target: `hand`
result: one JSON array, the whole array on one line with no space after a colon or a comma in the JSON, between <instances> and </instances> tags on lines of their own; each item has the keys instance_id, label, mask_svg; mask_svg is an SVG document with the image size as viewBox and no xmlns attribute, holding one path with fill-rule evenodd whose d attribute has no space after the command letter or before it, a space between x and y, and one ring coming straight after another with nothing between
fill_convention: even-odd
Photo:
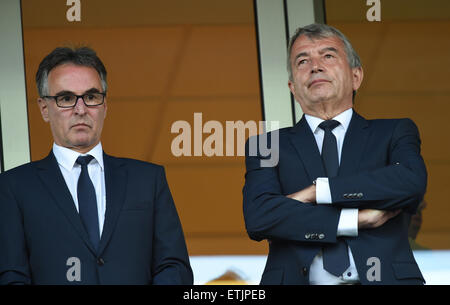
<instances>
[{"instance_id":1,"label":"hand","mask_svg":"<svg viewBox=\"0 0 450 305\"><path fill-rule=\"evenodd\" d=\"M389 211L369 209L358 210L358 229L368 229L375 228L379 227L385 223L390 219L398 215L402 210Z\"/></svg>"},{"instance_id":2,"label":"hand","mask_svg":"<svg viewBox=\"0 0 450 305\"><path fill-rule=\"evenodd\" d=\"M312 185L308 187L295 193L287 195L287 197L293 199L306 203L315 203L316 201L316 186Z\"/></svg>"}]
</instances>

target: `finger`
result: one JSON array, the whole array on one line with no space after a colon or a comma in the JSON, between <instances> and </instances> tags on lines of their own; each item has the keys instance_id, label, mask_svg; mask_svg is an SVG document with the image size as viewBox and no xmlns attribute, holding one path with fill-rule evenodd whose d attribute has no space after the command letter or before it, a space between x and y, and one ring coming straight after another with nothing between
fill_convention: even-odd
<instances>
[{"instance_id":1,"label":"finger","mask_svg":"<svg viewBox=\"0 0 450 305\"><path fill-rule=\"evenodd\" d=\"M382 226L385 223L390 219L395 216L393 213L393 211L381 211L384 212L380 214L380 218L378 220L376 224L376 227Z\"/></svg>"},{"instance_id":2,"label":"finger","mask_svg":"<svg viewBox=\"0 0 450 305\"><path fill-rule=\"evenodd\" d=\"M401 211L400 208L399 210L395 210L390 212L390 218L392 218L398 215Z\"/></svg>"}]
</instances>

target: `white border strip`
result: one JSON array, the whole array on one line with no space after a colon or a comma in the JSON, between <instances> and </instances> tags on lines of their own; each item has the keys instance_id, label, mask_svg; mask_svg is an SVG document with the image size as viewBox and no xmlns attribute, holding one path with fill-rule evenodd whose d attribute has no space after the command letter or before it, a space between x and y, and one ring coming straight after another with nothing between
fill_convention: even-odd
<instances>
[{"instance_id":1,"label":"white border strip","mask_svg":"<svg viewBox=\"0 0 450 305\"><path fill-rule=\"evenodd\" d=\"M30 161L30 154L27 111L25 75L23 52L20 0L2 0L0 3L0 39L1 43L0 54L0 118L2 135L1 136L3 148L3 169L7 170Z\"/></svg>"},{"instance_id":2,"label":"white border strip","mask_svg":"<svg viewBox=\"0 0 450 305\"><path fill-rule=\"evenodd\" d=\"M294 124L293 120L291 96L287 85L288 79L288 75L286 70L287 50L288 37L292 36L295 31L298 27L307 25L316 22L324 23L323 0L255 0L258 32L261 76L261 88L265 121L280 121L280 128L292 126ZM303 114L298 102L295 102L295 124L299 121ZM267 130L270 131L270 124L267 124ZM286 14L284 6L286 4Z\"/></svg>"},{"instance_id":3,"label":"white border strip","mask_svg":"<svg viewBox=\"0 0 450 305\"><path fill-rule=\"evenodd\" d=\"M283 0L255 0L256 9L260 59L261 79L261 86L264 114L264 119L266 122L266 130L270 132L270 121L279 121L279 128L292 126L293 120L290 93L288 87L288 77L286 69L286 50L287 42L286 37L284 7Z\"/></svg>"}]
</instances>

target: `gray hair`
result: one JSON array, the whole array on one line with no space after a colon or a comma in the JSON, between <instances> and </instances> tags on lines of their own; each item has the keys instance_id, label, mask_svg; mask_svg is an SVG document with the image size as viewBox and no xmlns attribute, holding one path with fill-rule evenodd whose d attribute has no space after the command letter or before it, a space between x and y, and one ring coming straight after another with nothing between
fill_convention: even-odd
<instances>
[{"instance_id":1,"label":"gray hair","mask_svg":"<svg viewBox=\"0 0 450 305\"><path fill-rule=\"evenodd\" d=\"M103 91L106 93L107 89L107 83L106 78L107 74L106 69L102 62L97 55L95 51L87 47L72 48L66 47L58 47L45 57L40 64L36 76L36 83L39 95L41 97L49 95L48 84L48 75L52 69L60 65L70 63L76 65L90 67L94 68L99 74L101 81Z\"/></svg>"},{"instance_id":2,"label":"gray hair","mask_svg":"<svg viewBox=\"0 0 450 305\"><path fill-rule=\"evenodd\" d=\"M328 25L322 24L311 24L304 27L298 28L290 39L288 47L287 60L287 67L289 78L293 82L292 69L290 58L293 44L302 34L309 38L312 39L333 37L334 36L340 39L343 43L348 62L351 68L362 67L361 63L360 58L345 35L335 28Z\"/></svg>"}]
</instances>

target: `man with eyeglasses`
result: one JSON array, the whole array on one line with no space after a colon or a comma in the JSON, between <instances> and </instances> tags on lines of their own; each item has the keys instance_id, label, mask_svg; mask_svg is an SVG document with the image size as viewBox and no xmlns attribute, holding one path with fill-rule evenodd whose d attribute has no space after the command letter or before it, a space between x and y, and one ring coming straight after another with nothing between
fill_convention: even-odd
<instances>
[{"instance_id":1,"label":"man with eyeglasses","mask_svg":"<svg viewBox=\"0 0 450 305\"><path fill-rule=\"evenodd\" d=\"M36 74L36 81L39 93L38 104L44 121L50 124L54 142L51 152L45 159L26 164L0 174L0 284L192 284L193 278L181 224L166 179L163 167L153 164L130 159L112 157L103 152L100 140L103 124L107 111L106 95L107 87L105 67L92 49L82 48L57 48L43 59Z\"/></svg>"}]
</instances>

